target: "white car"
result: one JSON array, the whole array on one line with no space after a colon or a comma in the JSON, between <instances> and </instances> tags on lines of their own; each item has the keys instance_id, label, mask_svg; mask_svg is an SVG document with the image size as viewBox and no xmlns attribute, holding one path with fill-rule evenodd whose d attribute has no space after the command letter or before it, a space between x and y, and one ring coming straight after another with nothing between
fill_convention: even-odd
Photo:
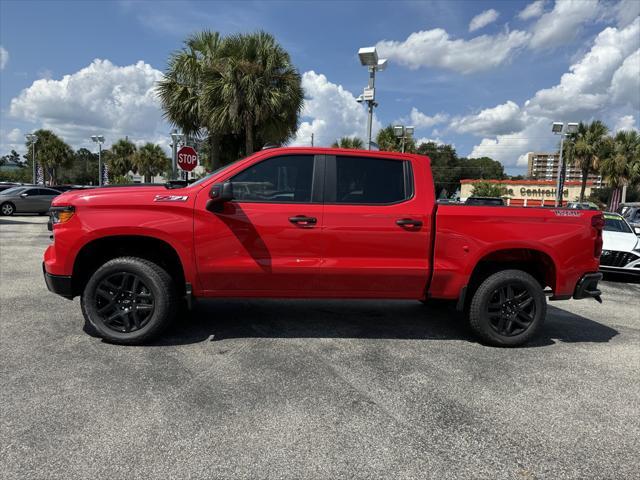
<instances>
[{"instance_id":1,"label":"white car","mask_svg":"<svg viewBox=\"0 0 640 480\"><path fill-rule=\"evenodd\" d=\"M605 224L603 234L603 248L600 260L600 270L606 272L611 272L630 273L640 275L640 240L634 231L623 217L616 213L604 213Z\"/></svg>"}]
</instances>

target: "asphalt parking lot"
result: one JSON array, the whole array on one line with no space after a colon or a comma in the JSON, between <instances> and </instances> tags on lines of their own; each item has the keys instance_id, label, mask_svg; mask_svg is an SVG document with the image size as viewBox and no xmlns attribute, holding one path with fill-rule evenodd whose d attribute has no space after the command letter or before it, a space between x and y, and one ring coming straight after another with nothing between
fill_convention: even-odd
<instances>
[{"instance_id":1,"label":"asphalt parking lot","mask_svg":"<svg viewBox=\"0 0 640 480\"><path fill-rule=\"evenodd\" d=\"M190 318L181 320L156 346L117 347L85 334L78 300L71 302L48 293L42 279L41 256L49 241L45 217L24 216L0 219L1 378L0 399L0 466L2 478L297 478L513 478L636 478L640 467L640 283L602 282L604 305L589 300L552 303L543 334L528 348L500 349L478 345L455 310L445 307L426 308L417 302L257 301L214 301L200 304Z\"/></svg>"}]
</instances>

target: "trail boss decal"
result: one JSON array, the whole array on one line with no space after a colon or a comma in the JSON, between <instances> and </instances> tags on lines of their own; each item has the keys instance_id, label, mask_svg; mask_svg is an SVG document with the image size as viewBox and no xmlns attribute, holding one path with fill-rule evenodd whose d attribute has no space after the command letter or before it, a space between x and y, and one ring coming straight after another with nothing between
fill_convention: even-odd
<instances>
[{"instance_id":1,"label":"trail boss decal","mask_svg":"<svg viewBox=\"0 0 640 480\"><path fill-rule=\"evenodd\" d=\"M162 195L158 194L160 195L156 195L154 201L157 202L185 202L189 199L187 195Z\"/></svg>"},{"instance_id":2,"label":"trail boss decal","mask_svg":"<svg viewBox=\"0 0 640 480\"><path fill-rule=\"evenodd\" d=\"M583 213L578 210L554 210L554 212L556 216L569 217L581 217Z\"/></svg>"}]
</instances>

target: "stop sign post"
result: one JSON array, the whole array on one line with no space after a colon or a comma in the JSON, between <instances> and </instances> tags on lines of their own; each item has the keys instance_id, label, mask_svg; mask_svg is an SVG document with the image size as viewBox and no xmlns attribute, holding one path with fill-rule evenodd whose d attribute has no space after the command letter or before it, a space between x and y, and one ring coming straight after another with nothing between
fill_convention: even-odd
<instances>
[{"instance_id":1,"label":"stop sign post","mask_svg":"<svg viewBox=\"0 0 640 480\"><path fill-rule=\"evenodd\" d=\"M188 172L193 170L197 166L198 162L198 155L196 151L193 147L187 146L183 146L178 150L177 155L177 163L179 167L183 170Z\"/></svg>"}]
</instances>

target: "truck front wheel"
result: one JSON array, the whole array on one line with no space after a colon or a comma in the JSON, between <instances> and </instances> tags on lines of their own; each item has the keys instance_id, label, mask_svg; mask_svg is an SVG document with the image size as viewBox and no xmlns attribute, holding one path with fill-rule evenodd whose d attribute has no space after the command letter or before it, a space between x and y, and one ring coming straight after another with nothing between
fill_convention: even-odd
<instances>
[{"instance_id":1,"label":"truck front wheel","mask_svg":"<svg viewBox=\"0 0 640 480\"><path fill-rule=\"evenodd\" d=\"M546 299L541 286L535 278L522 270L503 270L486 278L475 292L470 305L469 316L470 325L474 331L482 340L491 345L506 347L521 346L533 337L542 326L546 313Z\"/></svg>"},{"instance_id":2,"label":"truck front wheel","mask_svg":"<svg viewBox=\"0 0 640 480\"><path fill-rule=\"evenodd\" d=\"M82 312L86 320L96 331L99 336L111 342L122 344L139 344L144 343L161 333L174 317L177 303L176 289L171 278L167 272L156 264L144 259L133 257L120 257L109 261L96 270L89 280L81 297Z\"/></svg>"}]
</instances>

